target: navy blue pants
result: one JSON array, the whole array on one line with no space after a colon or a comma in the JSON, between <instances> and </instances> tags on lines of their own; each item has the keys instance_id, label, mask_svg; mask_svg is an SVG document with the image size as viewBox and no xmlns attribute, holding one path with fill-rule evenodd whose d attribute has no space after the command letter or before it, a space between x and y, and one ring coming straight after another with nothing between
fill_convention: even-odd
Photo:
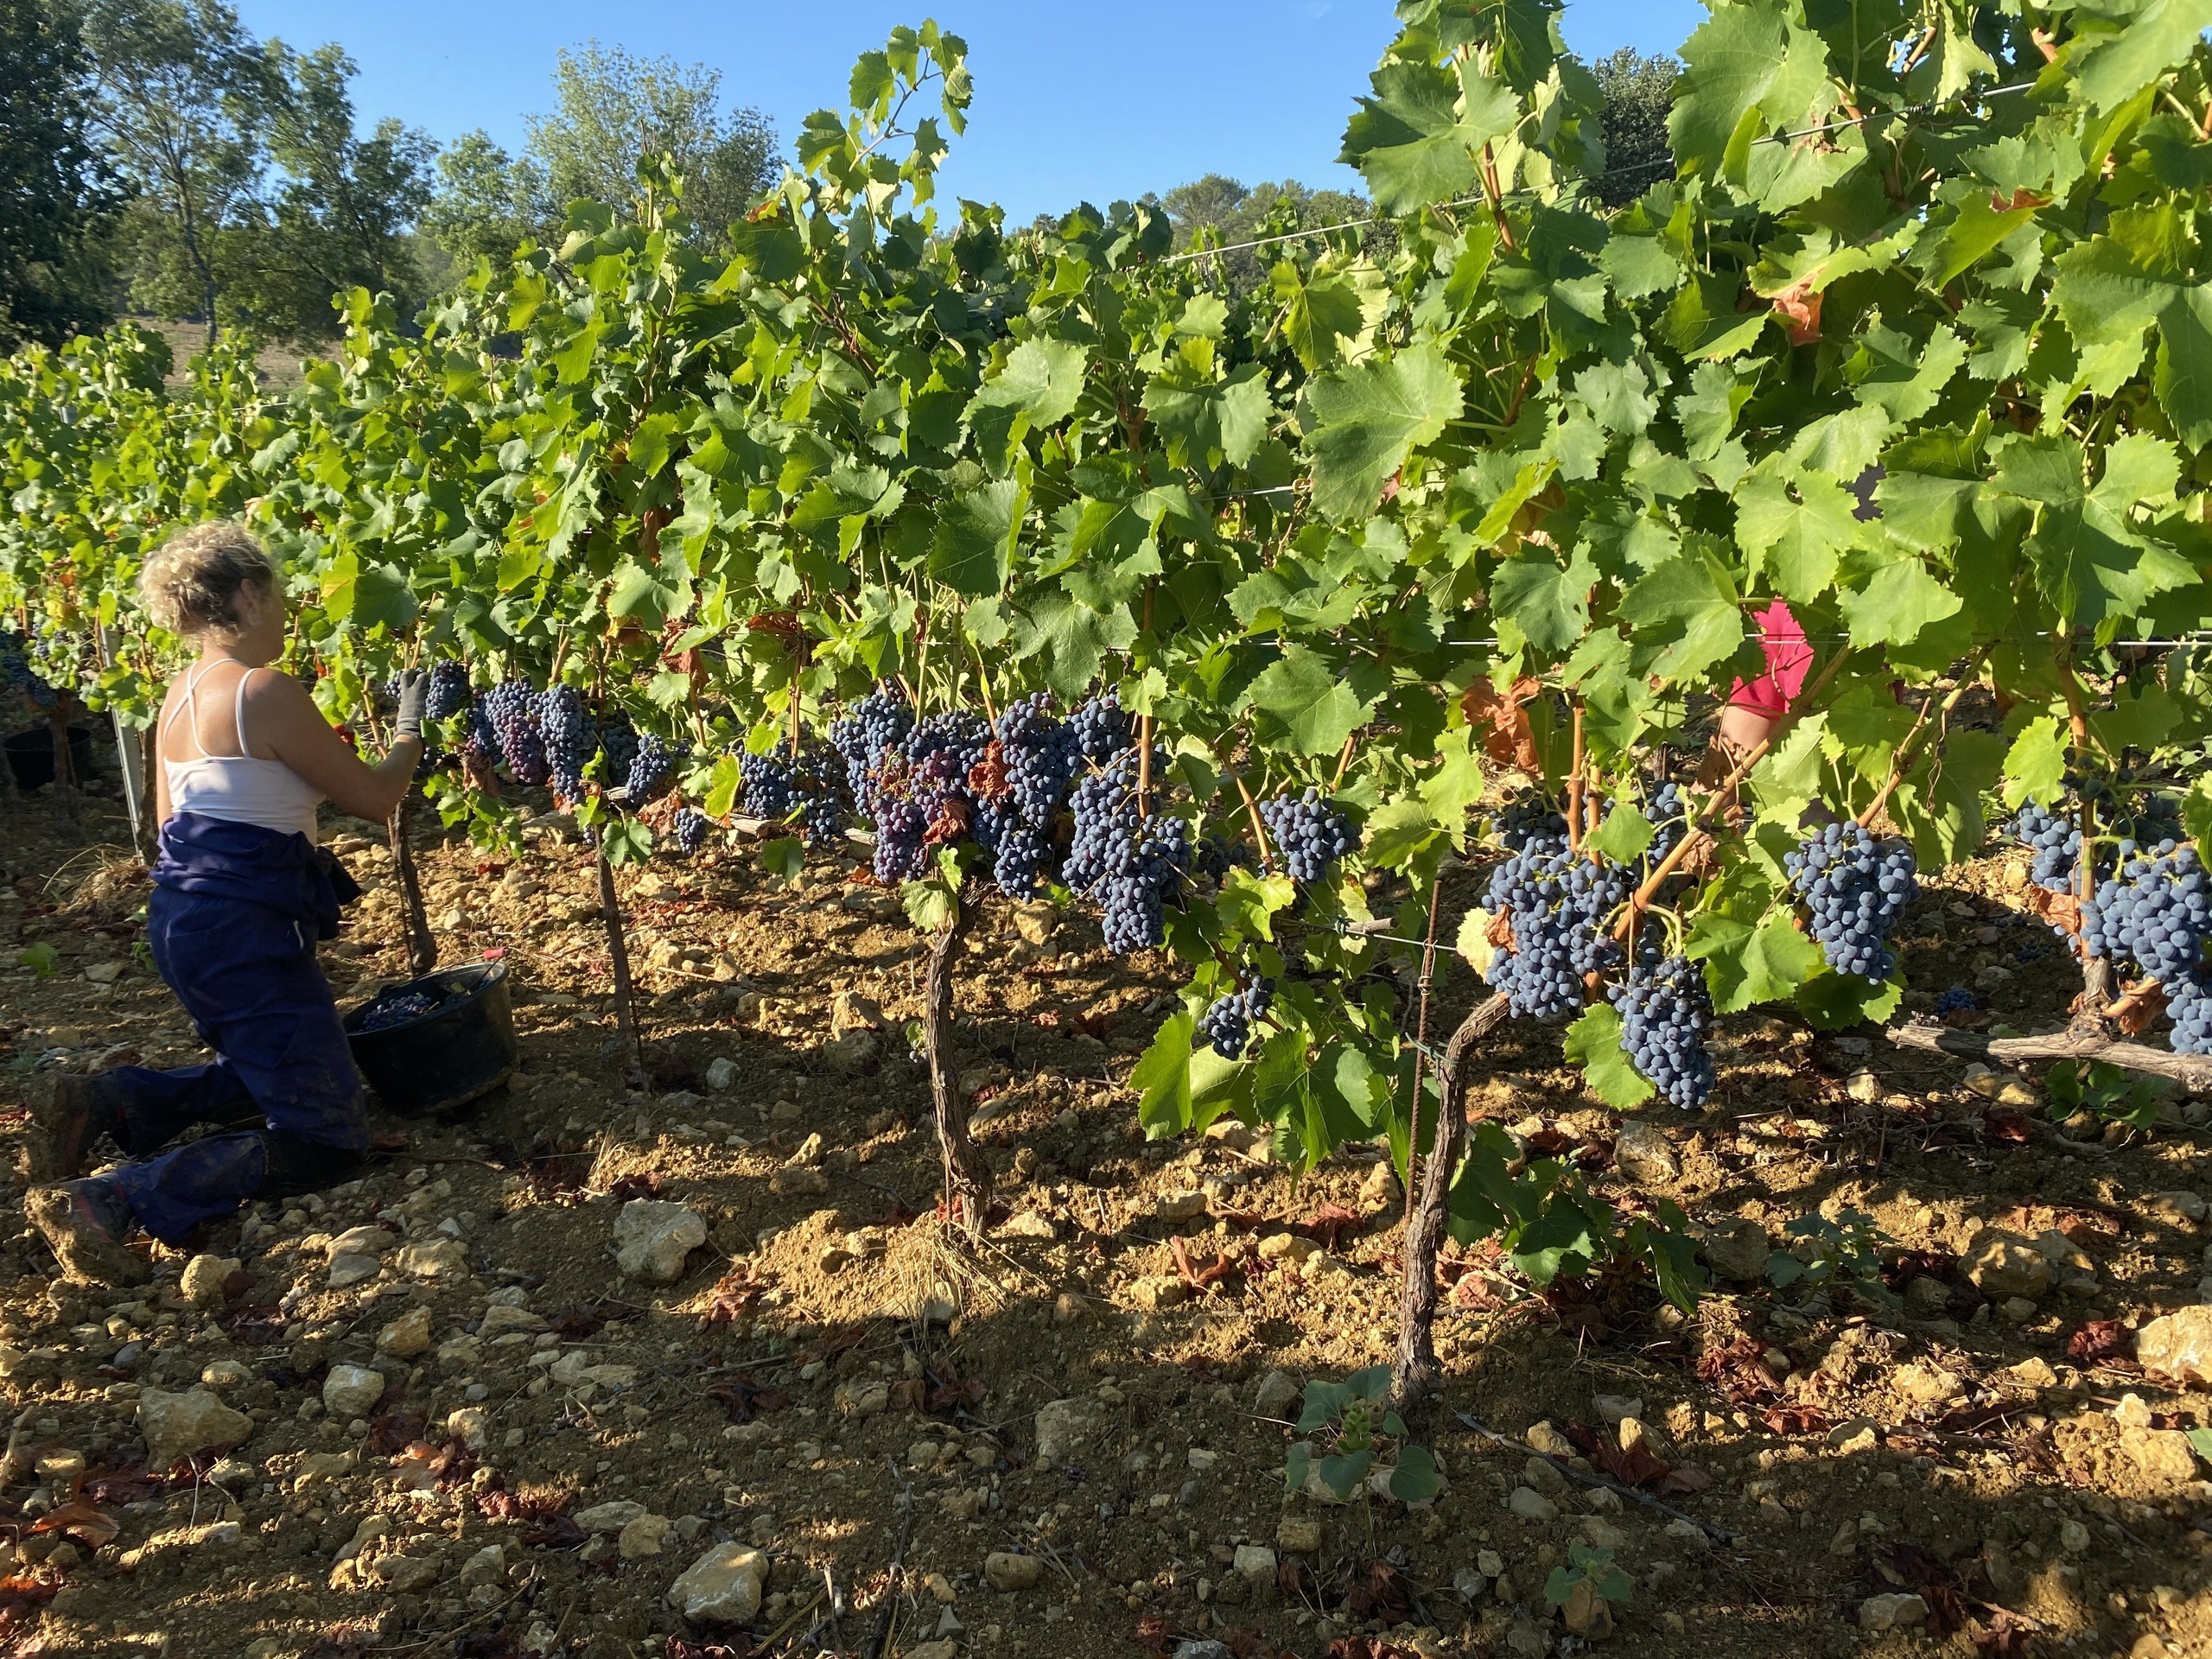
<instances>
[{"instance_id":1,"label":"navy blue pants","mask_svg":"<svg viewBox=\"0 0 2212 1659\"><path fill-rule=\"evenodd\" d=\"M102 1087L122 1111L126 1153L140 1160L107 1175L146 1230L164 1243L181 1243L198 1224L232 1213L251 1197L308 1191L344 1180L359 1165L370 1144L363 1095L331 990L315 958L313 929L277 908L226 895L187 893L156 886L149 900L148 930L155 964L217 1057L213 1063L166 1071L130 1066L103 1074ZM259 1128L207 1136L149 1158L188 1128L200 1123L233 1125L258 1117Z\"/></svg>"}]
</instances>

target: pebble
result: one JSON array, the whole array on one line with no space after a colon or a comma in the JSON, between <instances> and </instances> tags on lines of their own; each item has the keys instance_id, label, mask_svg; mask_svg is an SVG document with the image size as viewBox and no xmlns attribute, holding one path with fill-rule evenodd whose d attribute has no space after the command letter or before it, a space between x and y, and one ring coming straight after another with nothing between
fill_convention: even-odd
<instances>
[{"instance_id":1,"label":"pebble","mask_svg":"<svg viewBox=\"0 0 2212 1659\"><path fill-rule=\"evenodd\" d=\"M1516 1486L1509 1498L1507 1507L1511 1513L1522 1519L1539 1523L1548 1523L1558 1520L1559 1511L1556 1504L1529 1486Z\"/></svg>"},{"instance_id":2,"label":"pebble","mask_svg":"<svg viewBox=\"0 0 2212 1659\"><path fill-rule=\"evenodd\" d=\"M180 1280L179 1293L182 1299L203 1309L219 1308L224 1304L224 1284L230 1276L240 1271L241 1262L237 1257L224 1258L205 1254L193 1256L185 1266Z\"/></svg>"},{"instance_id":3,"label":"pebble","mask_svg":"<svg viewBox=\"0 0 2212 1659\"><path fill-rule=\"evenodd\" d=\"M691 1621L741 1624L751 1621L760 1611L769 1562L761 1551L732 1541L716 1544L696 1560L671 1585L665 1599Z\"/></svg>"},{"instance_id":4,"label":"pebble","mask_svg":"<svg viewBox=\"0 0 2212 1659\"><path fill-rule=\"evenodd\" d=\"M1276 1535L1276 1546L1285 1553L1294 1554L1318 1554L1323 1547L1323 1522L1318 1518L1284 1515L1279 1522Z\"/></svg>"},{"instance_id":5,"label":"pebble","mask_svg":"<svg viewBox=\"0 0 2212 1659\"><path fill-rule=\"evenodd\" d=\"M1927 1603L1918 1593L1889 1592L1869 1597L1860 1603L1857 1618L1861 1630L1876 1633L1918 1628L1925 1622L1929 1611Z\"/></svg>"},{"instance_id":6,"label":"pebble","mask_svg":"<svg viewBox=\"0 0 2212 1659\"><path fill-rule=\"evenodd\" d=\"M1545 1419L1534 1424L1523 1437L1526 1444L1535 1452L1550 1457L1568 1458L1575 1454L1572 1442Z\"/></svg>"},{"instance_id":7,"label":"pebble","mask_svg":"<svg viewBox=\"0 0 2212 1659\"><path fill-rule=\"evenodd\" d=\"M1033 1588L1041 1574L1041 1563L1038 1557L1006 1552L993 1552L987 1556L984 1565L984 1576L990 1587L1003 1593L1014 1593Z\"/></svg>"},{"instance_id":8,"label":"pebble","mask_svg":"<svg viewBox=\"0 0 2212 1659\"><path fill-rule=\"evenodd\" d=\"M249 1440L255 1427L251 1418L225 1405L215 1395L198 1387L177 1394L147 1388L139 1396L136 1420L148 1447L149 1466L161 1471L194 1452L213 1447L231 1447Z\"/></svg>"},{"instance_id":9,"label":"pebble","mask_svg":"<svg viewBox=\"0 0 2212 1659\"><path fill-rule=\"evenodd\" d=\"M626 1560L649 1559L663 1554L675 1529L675 1522L668 1517L656 1514L647 1513L637 1516L620 1529L617 1541L620 1556Z\"/></svg>"},{"instance_id":10,"label":"pebble","mask_svg":"<svg viewBox=\"0 0 2212 1659\"><path fill-rule=\"evenodd\" d=\"M1970 1237L1961 1262L1969 1280L1993 1301L2018 1297L2032 1301L2048 1293L2053 1276L2050 1260L2025 1239L2001 1230L1984 1228Z\"/></svg>"},{"instance_id":11,"label":"pebble","mask_svg":"<svg viewBox=\"0 0 2212 1659\"><path fill-rule=\"evenodd\" d=\"M320 1396L332 1419L342 1421L367 1416L385 1393L387 1378L378 1371L356 1364L333 1365L327 1376Z\"/></svg>"},{"instance_id":12,"label":"pebble","mask_svg":"<svg viewBox=\"0 0 2212 1659\"><path fill-rule=\"evenodd\" d=\"M707 1226L702 1217L683 1205L652 1199L634 1199L624 1204L615 1220L616 1269L625 1277L660 1284L672 1284L681 1276L688 1253L707 1243Z\"/></svg>"},{"instance_id":13,"label":"pebble","mask_svg":"<svg viewBox=\"0 0 2212 1659\"><path fill-rule=\"evenodd\" d=\"M2150 1320L2136 1333L2135 1358L2145 1371L2170 1378L2183 1387L2212 1387L2212 1306L2200 1304Z\"/></svg>"},{"instance_id":14,"label":"pebble","mask_svg":"<svg viewBox=\"0 0 2212 1659\"><path fill-rule=\"evenodd\" d=\"M208 1363L202 1370L200 1380L204 1386L213 1389L221 1389L242 1386L251 1380L252 1371L245 1363L233 1359L218 1359Z\"/></svg>"},{"instance_id":15,"label":"pebble","mask_svg":"<svg viewBox=\"0 0 2212 1659\"><path fill-rule=\"evenodd\" d=\"M431 1344L433 1327L430 1310L425 1306L416 1306L384 1326L378 1336L377 1345L378 1351L403 1359L411 1359L428 1351Z\"/></svg>"},{"instance_id":16,"label":"pebble","mask_svg":"<svg viewBox=\"0 0 2212 1659\"><path fill-rule=\"evenodd\" d=\"M1254 1409L1259 1416L1270 1419L1287 1418L1300 1396L1300 1387L1288 1375L1279 1370L1269 1370L1261 1380L1254 1395Z\"/></svg>"}]
</instances>

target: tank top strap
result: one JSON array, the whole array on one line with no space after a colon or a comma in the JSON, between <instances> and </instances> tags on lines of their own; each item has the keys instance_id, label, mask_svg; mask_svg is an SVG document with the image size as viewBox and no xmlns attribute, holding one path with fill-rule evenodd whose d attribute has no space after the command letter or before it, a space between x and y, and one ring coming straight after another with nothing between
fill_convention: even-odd
<instances>
[{"instance_id":1,"label":"tank top strap","mask_svg":"<svg viewBox=\"0 0 2212 1659\"><path fill-rule=\"evenodd\" d=\"M238 682L234 699L234 721L239 759L253 758L246 738L244 721L245 697L248 683L257 669L246 668Z\"/></svg>"},{"instance_id":2,"label":"tank top strap","mask_svg":"<svg viewBox=\"0 0 2212 1659\"><path fill-rule=\"evenodd\" d=\"M180 712L193 715L185 721L194 748L203 757L207 752L198 737L196 721L196 688L209 664L203 663L194 665L186 675L182 688L182 695L162 717L158 735L163 739Z\"/></svg>"}]
</instances>

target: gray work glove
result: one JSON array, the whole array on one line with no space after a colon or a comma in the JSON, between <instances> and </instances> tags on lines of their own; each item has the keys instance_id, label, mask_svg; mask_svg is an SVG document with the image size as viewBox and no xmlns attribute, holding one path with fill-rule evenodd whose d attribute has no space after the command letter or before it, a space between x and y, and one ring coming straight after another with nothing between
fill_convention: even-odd
<instances>
[{"instance_id":1,"label":"gray work glove","mask_svg":"<svg viewBox=\"0 0 2212 1659\"><path fill-rule=\"evenodd\" d=\"M404 671L397 677L397 713L393 728L397 736L421 739L429 686L429 675L417 669Z\"/></svg>"}]
</instances>

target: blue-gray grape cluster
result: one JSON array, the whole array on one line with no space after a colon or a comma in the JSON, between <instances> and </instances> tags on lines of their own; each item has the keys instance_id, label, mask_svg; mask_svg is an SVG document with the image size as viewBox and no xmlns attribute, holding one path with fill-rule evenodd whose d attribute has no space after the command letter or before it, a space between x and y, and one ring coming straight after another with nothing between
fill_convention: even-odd
<instances>
[{"instance_id":1,"label":"blue-gray grape cluster","mask_svg":"<svg viewBox=\"0 0 2212 1659\"><path fill-rule=\"evenodd\" d=\"M1561 836L1533 836L1498 867L1485 893L1484 908L1509 927L1510 942L1494 954L1484 977L1494 989L1505 993L1516 1015L1553 1020L1566 1019L1583 1006L1585 977L1617 967L1623 954L1609 931L1612 912L1633 891L1627 871L1568 850Z\"/></svg>"},{"instance_id":2,"label":"blue-gray grape cluster","mask_svg":"<svg viewBox=\"0 0 2212 1659\"><path fill-rule=\"evenodd\" d=\"M1362 844L1362 830L1316 789L1309 786L1301 795L1281 795L1259 802L1259 814L1292 880L1302 884L1320 881L1333 864Z\"/></svg>"},{"instance_id":3,"label":"blue-gray grape cluster","mask_svg":"<svg viewBox=\"0 0 2212 1659\"><path fill-rule=\"evenodd\" d=\"M9 687L23 691L37 709L52 709L57 697L54 687L31 667L22 637L10 630L0 630L0 677Z\"/></svg>"},{"instance_id":4,"label":"blue-gray grape cluster","mask_svg":"<svg viewBox=\"0 0 2212 1659\"><path fill-rule=\"evenodd\" d=\"M1261 978L1214 1001L1198 1021L1198 1034L1222 1057L1231 1060L1241 1059L1249 1050L1255 1025L1264 1017L1271 1006L1274 987L1273 980Z\"/></svg>"},{"instance_id":5,"label":"blue-gray grape cluster","mask_svg":"<svg viewBox=\"0 0 2212 1659\"><path fill-rule=\"evenodd\" d=\"M822 845L841 834L844 820L844 762L835 749L817 741L805 745L796 760L781 746L764 754L740 753L739 763L744 804L752 816L781 824L796 817L802 836L810 845Z\"/></svg>"},{"instance_id":6,"label":"blue-gray grape cluster","mask_svg":"<svg viewBox=\"0 0 2212 1659\"><path fill-rule=\"evenodd\" d=\"M632 811L658 798L672 786L679 753L658 734L648 731L638 737L636 749L626 775L626 798Z\"/></svg>"},{"instance_id":7,"label":"blue-gray grape cluster","mask_svg":"<svg viewBox=\"0 0 2212 1659\"><path fill-rule=\"evenodd\" d=\"M497 753L512 779L526 786L543 785L550 775L539 721L538 697L526 680L511 678L493 688L482 702L493 734Z\"/></svg>"},{"instance_id":8,"label":"blue-gray grape cluster","mask_svg":"<svg viewBox=\"0 0 2212 1659\"><path fill-rule=\"evenodd\" d=\"M1916 890L1916 865L1910 844L1900 837L1878 838L1856 823L1828 823L1783 858L1793 889L1805 904L1813 935L1832 969L1878 982L1888 978L1897 959L1887 939Z\"/></svg>"},{"instance_id":9,"label":"blue-gray grape cluster","mask_svg":"<svg viewBox=\"0 0 2212 1659\"><path fill-rule=\"evenodd\" d=\"M1160 810L1141 813L1138 799L1140 755L1133 747L1078 783L1073 795L1073 836L1062 874L1069 887L1101 905L1104 943L1116 954L1158 946L1165 941L1165 907L1168 899L1179 894L1192 864L1191 826L1179 817ZM1165 775L1166 756L1155 748L1152 761L1154 776Z\"/></svg>"},{"instance_id":10,"label":"blue-gray grape cluster","mask_svg":"<svg viewBox=\"0 0 2212 1659\"><path fill-rule=\"evenodd\" d=\"M560 683L549 688L538 699L538 721L554 793L567 800L581 799L584 791L584 772L598 751L597 728L576 688Z\"/></svg>"},{"instance_id":11,"label":"blue-gray grape cluster","mask_svg":"<svg viewBox=\"0 0 2212 1659\"><path fill-rule=\"evenodd\" d=\"M706 844L713 827L712 821L702 811L688 804L677 808L672 816L671 823L671 834L679 849L687 856L695 855Z\"/></svg>"},{"instance_id":12,"label":"blue-gray grape cluster","mask_svg":"<svg viewBox=\"0 0 2212 1659\"><path fill-rule=\"evenodd\" d=\"M1135 740L1132 721L1119 704L1117 694L1109 693L1090 699L1069 717L1068 727L1084 758L1095 765L1103 766L1131 747Z\"/></svg>"},{"instance_id":13,"label":"blue-gray grape cluster","mask_svg":"<svg viewBox=\"0 0 2212 1659\"><path fill-rule=\"evenodd\" d=\"M1717 1071L1704 1045L1713 1011L1703 976L1695 964L1677 955L1653 963L1638 962L1624 982L1611 988L1608 997L1621 1016L1623 1046L1639 1072L1670 1103L1687 1110L1703 1105L1717 1081Z\"/></svg>"},{"instance_id":14,"label":"blue-gray grape cluster","mask_svg":"<svg viewBox=\"0 0 2212 1659\"><path fill-rule=\"evenodd\" d=\"M1556 841L1563 844L1567 835L1567 820L1550 801L1534 790L1525 790L1506 802L1493 823L1492 832L1496 839L1510 852L1520 852L1533 840Z\"/></svg>"},{"instance_id":15,"label":"blue-gray grape cluster","mask_svg":"<svg viewBox=\"0 0 2212 1659\"><path fill-rule=\"evenodd\" d=\"M1049 697L1041 693L1010 704L999 716L994 740L970 779L976 807L973 827L976 842L993 855L995 880L1008 898L1028 899L1039 891L1056 850L1057 821L1084 757L1071 728L1052 714Z\"/></svg>"}]
</instances>

